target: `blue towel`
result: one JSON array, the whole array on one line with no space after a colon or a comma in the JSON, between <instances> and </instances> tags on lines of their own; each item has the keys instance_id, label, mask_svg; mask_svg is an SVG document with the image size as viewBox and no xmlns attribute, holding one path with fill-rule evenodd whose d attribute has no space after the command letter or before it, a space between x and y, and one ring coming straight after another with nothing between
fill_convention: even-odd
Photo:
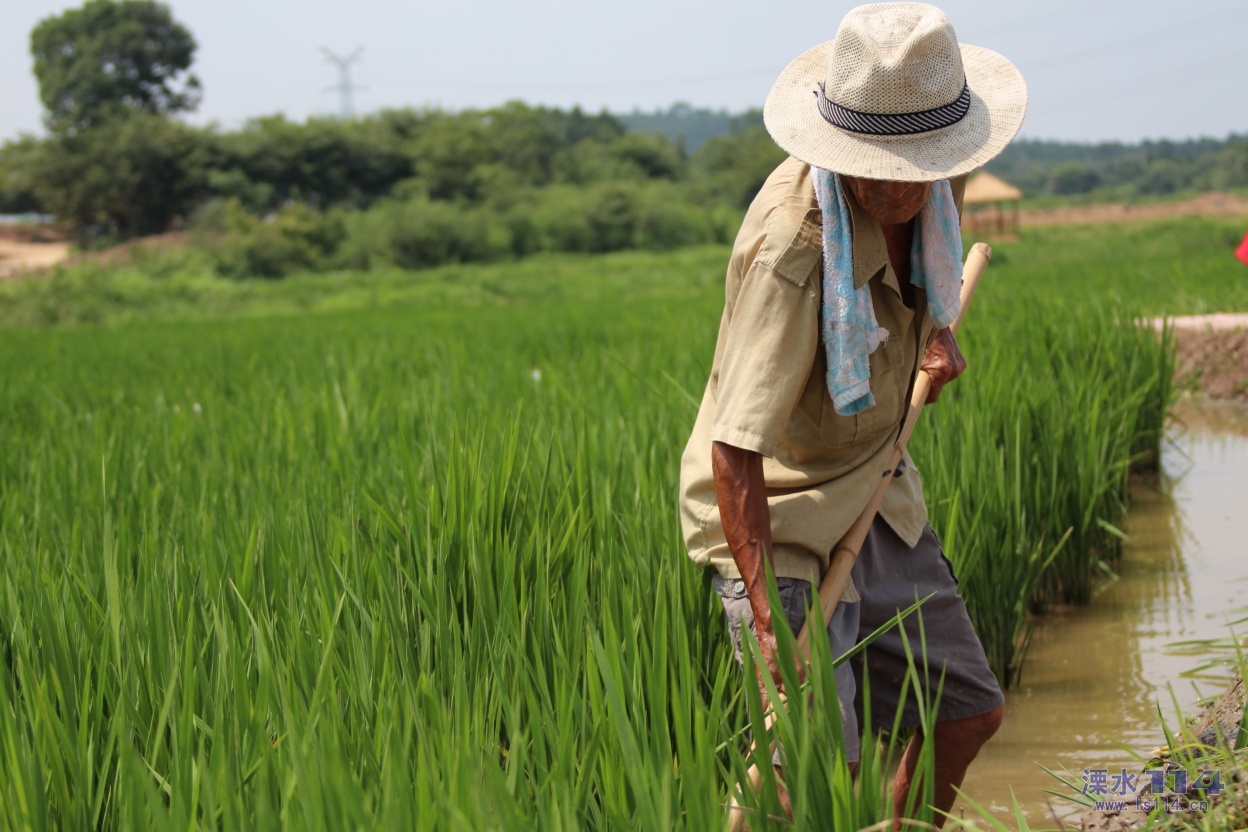
<instances>
[{"instance_id":1,"label":"blue towel","mask_svg":"<svg viewBox=\"0 0 1248 832\"><path fill-rule=\"evenodd\" d=\"M870 388L869 357L890 335L876 320L868 283L854 288L852 226L848 205L836 174L812 166L816 194L822 214L823 236L823 263L821 333L827 359L827 384L837 414L854 415L876 404ZM962 243L959 218L947 179L936 182L917 219L911 254L911 283L926 292L930 317L938 328L947 327L956 318L960 305Z\"/></svg>"}]
</instances>

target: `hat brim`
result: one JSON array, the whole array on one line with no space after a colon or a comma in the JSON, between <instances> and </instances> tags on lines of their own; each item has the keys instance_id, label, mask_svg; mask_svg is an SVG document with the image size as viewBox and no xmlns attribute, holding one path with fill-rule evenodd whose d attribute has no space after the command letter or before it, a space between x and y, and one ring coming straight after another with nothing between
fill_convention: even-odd
<instances>
[{"instance_id":1,"label":"hat brim","mask_svg":"<svg viewBox=\"0 0 1248 832\"><path fill-rule=\"evenodd\" d=\"M969 45L960 45L971 100L968 112L958 123L926 133L891 137L868 136L844 130L827 122L819 112L815 93L826 76L832 40L808 50L787 66L771 89L764 107L764 123L775 142L789 154L814 166L839 173L873 179L917 182L934 181L968 173L997 156L1017 134L1027 110L1027 89L1021 74L1009 60L991 50Z\"/></svg>"}]
</instances>

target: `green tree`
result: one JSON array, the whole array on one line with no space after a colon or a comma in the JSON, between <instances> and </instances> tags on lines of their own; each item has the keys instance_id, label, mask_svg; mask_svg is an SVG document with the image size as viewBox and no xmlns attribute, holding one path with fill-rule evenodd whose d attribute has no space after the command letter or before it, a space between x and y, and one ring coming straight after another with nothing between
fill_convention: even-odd
<instances>
[{"instance_id":1,"label":"green tree","mask_svg":"<svg viewBox=\"0 0 1248 832\"><path fill-rule=\"evenodd\" d=\"M1159 156L1150 160L1136 186L1137 192L1143 195L1158 196L1170 195L1188 186L1190 179L1188 170L1180 160L1167 156Z\"/></svg>"},{"instance_id":2,"label":"green tree","mask_svg":"<svg viewBox=\"0 0 1248 832\"><path fill-rule=\"evenodd\" d=\"M289 201L301 201L319 208L342 204L363 207L390 192L396 183L412 175L412 163L401 149L402 141L390 130L394 121L373 119L346 122L338 119L318 118L299 124L278 115L252 120L242 130L217 137L214 143L213 173L209 182L216 195L239 198L248 209L261 212L273 211Z\"/></svg>"},{"instance_id":3,"label":"green tree","mask_svg":"<svg viewBox=\"0 0 1248 832\"><path fill-rule=\"evenodd\" d=\"M646 178L661 179L678 179L684 172L686 159L678 140L672 140L658 132L643 133L634 131L616 141L611 148L613 152L637 167Z\"/></svg>"},{"instance_id":4,"label":"green tree","mask_svg":"<svg viewBox=\"0 0 1248 832\"><path fill-rule=\"evenodd\" d=\"M1219 189L1238 187L1248 187L1248 138L1237 138L1233 137L1222 151L1216 156L1216 166L1212 175L1212 186Z\"/></svg>"},{"instance_id":5,"label":"green tree","mask_svg":"<svg viewBox=\"0 0 1248 832\"><path fill-rule=\"evenodd\" d=\"M187 126L163 117L142 112L115 119L78 133L47 140L33 160L34 192L44 206L75 227L82 238L95 234L118 237L156 233L166 230L175 218L186 216L204 192L205 141L200 133Z\"/></svg>"},{"instance_id":6,"label":"green tree","mask_svg":"<svg viewBox=\"0 0 1248 832\"><path fill-rule=\"evenodd\" d=\"M730 135L739 129L738 118L731 115L725 110L714 111L703 108L696 108L685 102L674 103L667 111L657 110L651 113L635 112L617 117L629 131L643 132L658 131L679 142L690 153L695 153L711 138Z\"/></svg>"},{"instance_id":7,"label":"green tree","mask_svg":"<svg viewBox=\"0 0 1248 832\"><path fill-rule=\"evenodd\" d=\"M741 127L731 135L710 138L692 158L692 178L695 191L708 201L721 201L743 208L748 206L776 166L787 156L774 142L760 121L756 123L743 120Z\"/></svg>"},{"instance_id":8,"label":"green tree","mask_svg":"<svg viewBox=\"0 0 1248 832\"><path fill-rule=\"evenodd\" d=\"M0 148L0 213L14 213L43 212L43 206L35 194L35 185L33 175L36 161L42 151L42 143L33 136L28 134L4 143Z\"/></svg>"},{"instance_id":9,"label":"green tree","mask_svg":"<svg viewBox=\"0 0 1248 832\"><path fill-rule=\"evenodd\" d=\"M1083 194L1090 192L1101 184L1101 178L1097 171L1087 164L1075 161L1059 163L1051 169L1048 182L1050 193L1061 196Z\"/></svg>"},{"instance_id":10,"label":"green tree","mask_svg":"<svg viewBox=\"0 0 1248 832\"><path fill-rule=\"evenodd\" d=\"M31 32L31 51L48 127L56 133L72 133L131 110L168 114L194 110L200 99L200 84L196 76L188 73L197 44L189 31L174 20L168 7L153 0L91 0L82 7L43 19Z\"/></svg>"}]
</instances>

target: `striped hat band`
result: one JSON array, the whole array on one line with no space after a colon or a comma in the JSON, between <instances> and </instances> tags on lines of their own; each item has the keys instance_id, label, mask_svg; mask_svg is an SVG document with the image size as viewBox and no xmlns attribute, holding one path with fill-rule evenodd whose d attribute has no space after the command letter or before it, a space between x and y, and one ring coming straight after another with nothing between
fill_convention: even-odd
<instances>
[{"instance_id":1,"label":"striped hat band","mask_svg":"<svg viewBox=\"0 0 1248 832\"><path fill-rule=\"evenodd\" d=\"M955 124L964 118L970 107L971 99L969 87L964 79L961 92L957 98L947 104L931 109L908 113L870 113L858 111L835 103L826 96L825 83L819 82L815 94L820 114L830 124L841 129L859 134L879 136L899 136L926 133Z\"/></svg>"}]
</instances>

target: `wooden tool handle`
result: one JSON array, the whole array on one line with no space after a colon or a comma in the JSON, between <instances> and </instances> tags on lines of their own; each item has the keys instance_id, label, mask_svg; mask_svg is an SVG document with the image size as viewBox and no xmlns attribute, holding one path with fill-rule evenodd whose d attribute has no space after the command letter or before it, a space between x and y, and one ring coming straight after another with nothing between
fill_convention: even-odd
<instances>
[{"instance_id":1,"label":"wooden tool handle","mask_svg":"<svg viewBox=\"0 0 1248 832\"><path fill-rule=\"evenodd\" d=\"M903 455L931 389L931 377L921 369L917 376L908 410L888 463L875 492L861 513L833 550L829 565L820 583L819 598L824 622L829 621L849 580L854 564ZM981 242L973 245L964 266L959 313L948 329L956 333L965 317L969 304L991 258L991 247ZM804 624L797 641L803 660L809 660L809 627Z\"/></svg>"}]
</instances>

